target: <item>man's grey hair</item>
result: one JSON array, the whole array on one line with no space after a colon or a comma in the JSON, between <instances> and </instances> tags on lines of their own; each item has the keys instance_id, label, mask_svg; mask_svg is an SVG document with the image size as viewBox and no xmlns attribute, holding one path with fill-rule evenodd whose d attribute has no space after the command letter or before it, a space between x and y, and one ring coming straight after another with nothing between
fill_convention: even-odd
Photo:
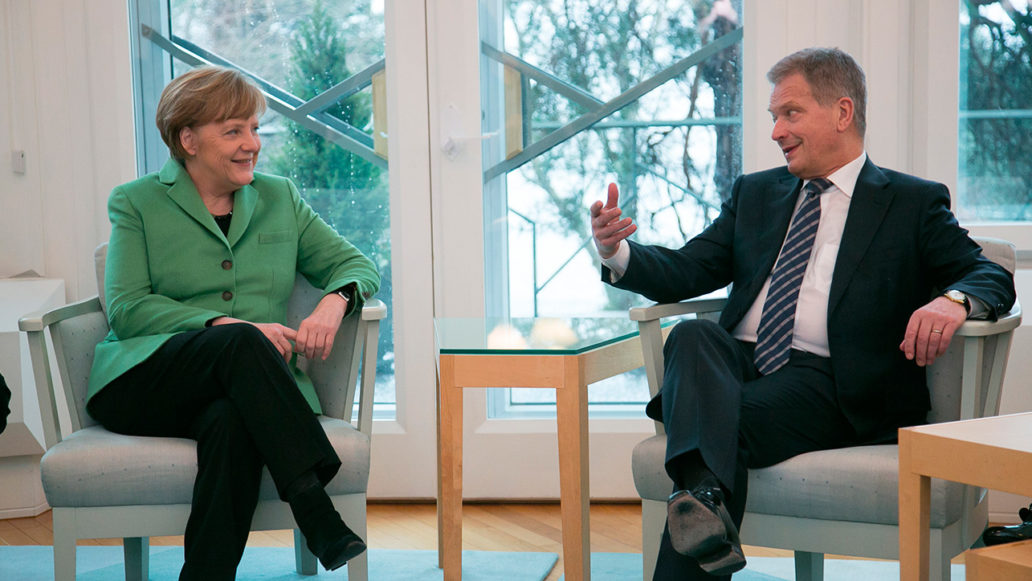
<instances>
[{"instance_id":1,"label":"man's grey hair","mask_svg":"<svg viewBox=\"0 0 1032 581\"><path fill-rule=\"evenodd\" d=\"M767 73L768 80L775 85L793 74L800 73L807 82L816 101L823 106L829 106L842 97L849 97L854 103L854 124L861 138L865 136L866 124L866 82L864 72L852 56L836 48L807 48L786 56L776 63Z\"/></svg>"}]
</instances>

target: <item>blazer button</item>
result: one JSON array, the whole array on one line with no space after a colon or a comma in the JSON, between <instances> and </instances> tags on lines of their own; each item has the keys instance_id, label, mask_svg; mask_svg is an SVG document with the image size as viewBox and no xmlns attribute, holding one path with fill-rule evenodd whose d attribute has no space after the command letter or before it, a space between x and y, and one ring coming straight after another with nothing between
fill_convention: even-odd
<instances>
[{"instance_id":1,"label":"blazer button","mask_svg":"<svg viewBox=\"0 0 1032 581\"><path fill-rule=\"evenodd\" d=\"M233 293L230 291L224 291L222 294L222 298L226 301L230 301L233 297Z\"/></svg>"},{"instance_id":2,"label":"blazer button","mask_svg":"<svg viewBox=\"0 0 1032 581\"><path fill-rule=\"evenodd\" d=\"M231 260L226 260L222 261L221 266L224 270L229 270L232 268L233 264Z\"/></svg>"}]
</instances>

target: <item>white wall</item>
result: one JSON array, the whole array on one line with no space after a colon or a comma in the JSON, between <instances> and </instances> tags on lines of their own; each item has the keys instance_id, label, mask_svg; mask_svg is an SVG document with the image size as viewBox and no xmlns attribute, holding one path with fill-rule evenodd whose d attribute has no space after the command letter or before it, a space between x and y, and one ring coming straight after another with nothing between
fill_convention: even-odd
<instances>
[{"instance_id":1,"label":"white wall","mask_svg":"<svg viewBox=\"0 0 1032 581\"><path fill-rule=\"evenodd\" d=\"M106 197L112 187L135 177L126 2L122 0L0 0L0 277L32 270L44 276L64 279L69 301L96 293L92 264L92 249L107 237ZM25 151L26 173L14 173L11 160L12 151Z\"/></svg>"},{"instance_id":2,"label":"white wall","mask_svg":"<svg viewBox=\"0 0 1032 581\"><path fill-rule=\"evenodd\" d=\"M784 164L783 158L769 137L772 127L767 109L770 87L765 76L768 69L783 56L807 46L834 46L849 52L865 70L868 85L867 150L872 160L877 164L955 185L957 161L955 124L941 122L955 116L958 102L956 80L958 45L957 4L941 0L746 0L745 11L745 162L746 172Z\"/></svg>"}]
</instances>

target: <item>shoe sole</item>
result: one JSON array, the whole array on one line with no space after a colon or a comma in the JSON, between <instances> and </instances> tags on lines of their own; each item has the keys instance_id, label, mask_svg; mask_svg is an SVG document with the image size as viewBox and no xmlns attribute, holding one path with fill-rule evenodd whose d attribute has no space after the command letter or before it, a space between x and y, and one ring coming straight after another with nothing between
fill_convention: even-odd
<instances>
[{"instance_id":1,"label":"shoe sole","mask_svg":"<svg viewBox=\"0 0 1032 581\"><path fill-rule=\"evenodd\" d=\"M731 544L725 546L723 550L708 556L698 559L700 567L709 574L715 576L729 575L742 569L746 566L746 560L742 551L740 545Z\"/></svg>"},{"instance_id":2,"label":"shoe sole","mask_svg":"<svg viewBox=\"0 0 1032 581\"><path fill-rule=\"evenodd\" d=\"M712 575L727 575L745 568L746 560L742 551L736 527L723 506L716 506L716 513L689 492L682 491L673 496L668 503L668 526L672 546L678 553L695 558L703 570Z\"/></svg>"},{"instance_id":3,"label":"shoe sole","mask_svg":"<svg viewBox=\"0 0 1032 581\"><path fill-rule=\"evenodd\" d=\"M685 490L668 502L668 526L672 547L680 554L697 558L704 557L721 551L728 543L726 526L719 516L715 514L698 499Z\"/></svg>"}]
</instances>

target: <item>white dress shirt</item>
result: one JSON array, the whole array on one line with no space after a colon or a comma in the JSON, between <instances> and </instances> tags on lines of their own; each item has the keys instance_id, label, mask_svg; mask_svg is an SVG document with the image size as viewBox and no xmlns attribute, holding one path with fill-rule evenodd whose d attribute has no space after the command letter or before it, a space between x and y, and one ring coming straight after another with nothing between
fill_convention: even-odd
<instances>
[{"instance_id":1,"label":"white dress shirt","mask_svg":"<svg viewBox=\"0 0 1032 581\"><path fill-rule=\"evenodd\" d=\"M827 334L827 312L831 280L852 195L859 174L867 158L865 152L826 178L834 185L821 195L821 216L811 257L806 269L799 294L793 336L792 348L827 357L829 353ZM769 275L751 307L731 334L742 341L755 342L760 319L770 283ZM611 271L614 282L624 275L630 260L630 246L621 243L615 255L602 261ZM803 195L801 190L796 203L796 209L802 201Z\"/></svg>"},{"instance_id":2,"label":"white dress shirt","mask_svg":"<svg viewBox=\"0 0 1032 581\"><path fill-rule=\"evenodd\" d=\"M865 152L827 177L833 185L820 196L821 214L812 253L801 284L796 311L792 343L792 348L826 357L830 356L827 332L827 314L831 282L849 207L857 179L867 157ZM731 334L742 341L755 342L764 304L770 284L769 274L754 303ZM801 190L796 203L797 210L802 201L804 195Z\"/></svg>"}]
</instances>

